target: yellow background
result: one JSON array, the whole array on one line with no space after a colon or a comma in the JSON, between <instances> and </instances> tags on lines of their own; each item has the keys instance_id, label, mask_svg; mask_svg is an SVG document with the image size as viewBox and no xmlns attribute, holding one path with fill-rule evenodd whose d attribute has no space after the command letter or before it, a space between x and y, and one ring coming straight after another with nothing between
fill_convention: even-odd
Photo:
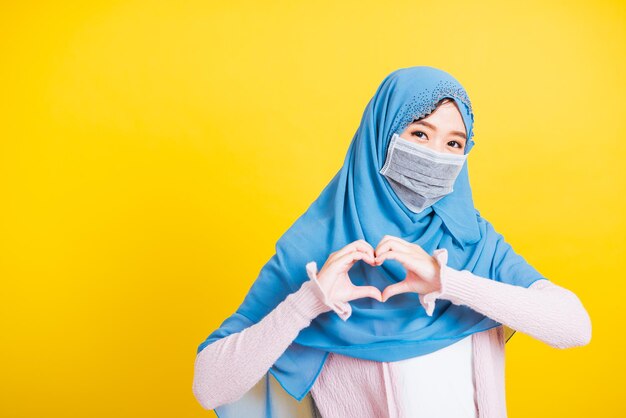
<instances>
[{"instance_id":1,"label":"yellow background","mask_svg":"<svg viewBox=\"0 0 626 418\"><path fill-rule=\"evenodd\" d=\"M0 276L1 349L0 410L1 417L211 417L194 399L191 388L196 347L237 308L264 263L273 255L275 242L316 197L340 167L364 109L382 79L395 68L427 64L451 72L467 90L474 106L476 145L468 159L476 206L529 262L552 281L577 293L593 320L593 337L589 346L558 350L519 332L507 346L507 398L510 417L624 417L624 307L626 155L625 86L626 7L623 1L549 2L387 1L273 2L235 1L173 1L5 2L1 9Z\"/></svg>"}]
</instances>

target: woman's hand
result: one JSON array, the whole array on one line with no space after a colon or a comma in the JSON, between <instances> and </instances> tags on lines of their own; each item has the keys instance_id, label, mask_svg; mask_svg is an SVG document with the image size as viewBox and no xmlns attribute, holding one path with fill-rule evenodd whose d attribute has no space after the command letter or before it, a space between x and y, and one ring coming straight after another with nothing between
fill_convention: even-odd
<instances>
[{"instance_id":1,"label":"woman's hand","mask_svg":"<svg viewBox=\"0 0 626 418\"><path fill-rule=\"evenodd\" d=\"M391 297L398 294L409 292L423 294L441 290L440 273L440 269L439 265L435 259L423 250L421 246L406 241L397 237L385 235L378 245L375 251L375 265L379 266L387 259L394 259L401 263L407 271L407 274L403 281L387 286L382 293L382 301L384 302Z\"/></svg>"},{"instance_id":2,"label":"woman's hand","mask_svg":"<svg viewBox=\"0 0 626 418\"><path fill-rule=\"evenodd\" d=\"M373 298L382 302L382 295L379 289L373 286L355 286L351 281L349 277L348 272L357 260L361 260L375 267L374 252L373 247L363 239L352 242L338 251L331 253L324 265L317 275L318 282L330 299L345 302L365 297Z\"/></svg>"}]
</instances>

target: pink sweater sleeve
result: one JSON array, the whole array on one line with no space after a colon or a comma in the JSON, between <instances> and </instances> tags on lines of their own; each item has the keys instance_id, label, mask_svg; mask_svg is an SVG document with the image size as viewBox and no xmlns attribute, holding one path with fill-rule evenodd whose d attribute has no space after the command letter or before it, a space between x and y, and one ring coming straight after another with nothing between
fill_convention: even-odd
<instances>
[{"instance_id":1,"label":"pink sweater sleeve","mask_svg":"<svg viewBox=\"0 0 626 418\"><path fill-rule=\"evenodd\" d=\"M428 315L432 315L436 299L446 299L457 305L465 305L482 314L513 329L529 335L556 348L566 348L585 345L591 341L591 321L589 315L576 294L546 279L537 280L527 288L496 281L478 276L467 270L459 271L446 265L448 253L446 249L436 249L433 255L441 267L441 290L418 296Z\"/></svg>"},{"instance_id":2,"label":"pink sweater sleeve","mask_svg":"<svg viewBox=\"0 0 626 418\"><path fill-rule=\"evenodd\" d=\"M195 397L204 408L209 410L238 400L260 380L294 340L302 329L310 325L311 321L320 314L331 310L331 307L325 304L325 296L317 280L304 281L299 290L290 294L259 322L237 333L232 334L208 345L197 354L194 367L194 377L192 389Z\"/></svg>"}]
</instances>

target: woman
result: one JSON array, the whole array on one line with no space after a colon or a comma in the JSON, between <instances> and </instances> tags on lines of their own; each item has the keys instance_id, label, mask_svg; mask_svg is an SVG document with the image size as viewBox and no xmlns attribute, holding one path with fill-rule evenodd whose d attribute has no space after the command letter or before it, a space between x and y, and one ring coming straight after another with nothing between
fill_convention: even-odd
<instances>
[{"instance_id":1,"label":"woman","mask_svg":"<svg viewBox=\"0 0 626 418\"><path fill-rule=\"evenodd\" d=\"M518 330L554 347L565 348L589 344L591 336L590 318L576 295L542 276L513 249L473 205L466 159L473 145L473 112L467 93L453 76L433 67L419 66L395 70L384 79L366 108L359 127L350 144L343 166L314 202L278 240L275 253L262 269L239 308L198 346L192 391L202 406L224 417L473 417L505 417L504 362L504 326ZM325 264L317 273L318 262Z\"/></svg>"}]
</instances>

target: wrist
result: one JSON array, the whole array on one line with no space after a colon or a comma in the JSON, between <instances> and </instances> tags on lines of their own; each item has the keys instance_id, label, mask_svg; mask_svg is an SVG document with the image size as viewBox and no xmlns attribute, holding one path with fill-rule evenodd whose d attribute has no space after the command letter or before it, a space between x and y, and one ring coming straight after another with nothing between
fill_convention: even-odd
<instances>
[{"instance_id":1,"label":"wrist","mask_svg":"<svg viewBox=\"0 0 626 418\"><path fill-rule=\"evenodd\" d=\"M322 286L317 277L317 264L313 261L307 263L306 268L307 274L310 280L308 281L314 286L311 286L314 290L319 300L331 310L335 311L340 318L345 322L351 315L352 311L351 306L348 302L344 302L333 300Z\"/></svg>"},{"instance_id":2,"label":"wrist","mask_svg":"<svg viewBox=\"0 0 626 418\"><path fill-rule=\"evenodd\" d=\"M434 257L433 256L433 261L435 264L436 271L434 279L430 284L428 290L423 293L441 292L442 288L442 269L440 265L438 260Z\"/></svg>"}]
</instances>

